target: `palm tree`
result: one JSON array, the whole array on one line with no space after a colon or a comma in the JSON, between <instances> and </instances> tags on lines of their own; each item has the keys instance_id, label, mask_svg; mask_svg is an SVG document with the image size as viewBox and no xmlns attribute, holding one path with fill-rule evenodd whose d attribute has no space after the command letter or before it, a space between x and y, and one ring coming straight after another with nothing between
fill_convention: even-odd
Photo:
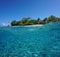
<instances>
[{"instance_id":1,"label":"palm tree","mask_svg":"<svg viewBox=\"0 0 60 57\"><path fill-rule=\"evenodd\" d=\"M39 17L37 20L38 25L39 23L40 25L40 21L41 21Z\"/></svg>"}]
</instances>

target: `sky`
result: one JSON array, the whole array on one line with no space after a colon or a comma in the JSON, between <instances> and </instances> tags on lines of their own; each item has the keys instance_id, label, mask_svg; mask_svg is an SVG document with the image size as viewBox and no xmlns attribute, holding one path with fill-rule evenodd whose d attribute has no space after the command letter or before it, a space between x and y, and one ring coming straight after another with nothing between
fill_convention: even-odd
<instances>
[{"instance_id":1,"label":"sky","mask_svg":"<svg viewBox=\"0 0 60 57\"><path fill-rule=\"evenodd\" d=\"M10 23L12 22L10 21L16 20L20 20L24 17L30 17L34 19L37 19L39 16L41 19L45 19L44 18L49 16L52 15L59 17L60 17L60 0L0 0L0 25L6 25Z\"/></svg>"}]
</instances>

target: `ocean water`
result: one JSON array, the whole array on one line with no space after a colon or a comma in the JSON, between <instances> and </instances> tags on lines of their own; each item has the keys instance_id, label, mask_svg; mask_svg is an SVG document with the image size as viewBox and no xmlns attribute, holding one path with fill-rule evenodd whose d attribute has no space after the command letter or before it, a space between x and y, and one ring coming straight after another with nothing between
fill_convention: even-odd
<instances>
[{"instance_id":1,"label":"ocean water","mask_svg":"<svg viewBox=\"0 0 60 57\"><path fill-rule=\"evenodd\" d=\"M56 22L54 23L50 23L40 27L41 26L34 26L36 27L28 26L14 27L0 27L0 57L60 57L60 22Z\"/></svg>"}]
</instances>

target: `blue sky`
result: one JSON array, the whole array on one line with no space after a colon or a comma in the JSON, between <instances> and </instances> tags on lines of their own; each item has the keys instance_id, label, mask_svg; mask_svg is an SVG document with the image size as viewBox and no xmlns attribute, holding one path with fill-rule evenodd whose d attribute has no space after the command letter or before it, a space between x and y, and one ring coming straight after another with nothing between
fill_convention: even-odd
<instances>
[{"instance_id":1,"label":"blue sky","mask_svg":"<svg viewBox=\"0 0 60 57\"><path fill-rule=\"evenodd\" d=\"M39 17L42 19L51 15L53 15L59 17L60 17L60 0L0 0L0 25L3 24L4 24L4 25L9 23L13 20L19 20L24 17L30 17L36 19Z\"/></svg>"}]
</instances>

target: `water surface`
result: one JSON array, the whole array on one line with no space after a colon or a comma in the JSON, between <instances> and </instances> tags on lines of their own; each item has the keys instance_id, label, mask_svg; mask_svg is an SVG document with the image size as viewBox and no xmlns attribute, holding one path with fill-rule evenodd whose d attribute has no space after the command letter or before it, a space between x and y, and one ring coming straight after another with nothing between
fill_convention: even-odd
<instances>
[{"instance_id":1,"label":"water surface","mask_svg":"<svg viewBox=\"0 0 60 57\"><path fill-rule=\"evenodd\" d=\"M26 26L16 27L0 27L0 57L60 57L60 22L57 22L53 23L47 24L41 27L39 26L34 27L30 26L29 28L29 26L25 27Z\"/></svg>"}]
</instances>

